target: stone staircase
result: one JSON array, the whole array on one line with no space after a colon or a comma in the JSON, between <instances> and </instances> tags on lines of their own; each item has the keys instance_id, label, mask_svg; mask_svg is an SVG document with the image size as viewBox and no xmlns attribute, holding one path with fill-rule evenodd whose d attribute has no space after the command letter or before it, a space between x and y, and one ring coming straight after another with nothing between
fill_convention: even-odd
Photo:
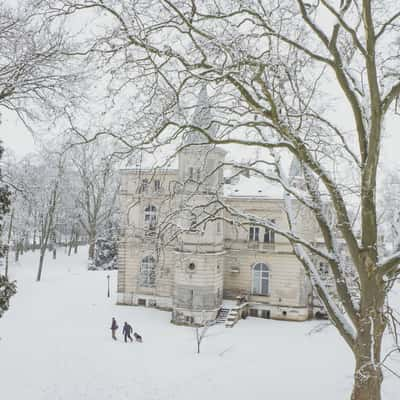
<instances>
[{"instance_id":1,"label":"stone staircase","mask_svg":"<svg viewBox=\"0 0 400 400\"><path fill-rule=\"evenodd\" d=\"M219 312L217 317L216 318L215 322L218 324L221 324L226 322L228 314L229 314L230 310L229 308L223 307L222 307Z\"/></svg>"},{"instance_id":2,"label":"stone staircase","mask_svg":"<svg viewBox=\"0 0 400 400\"><path fill-rule=\"evenodd\" d=\"M213 324L223 324L227 327L231 328L242 318L243 308L248 307L248 303L243 303L238 305L234 301L230 302L224 302L216 318L213 322Z\"/></svg>"},{"instance_id":3,"label":"stone staircase","mask_svg":"<svg viewBox=\"0 0 400 400\"><path fill-rule=\"evenodd\" d=\"M238 309L236 308L232 308L229 312L226 318L225 325L225 327L232 327L237 323L240 318L239 317Z\"/></svg>"}]
</instances>

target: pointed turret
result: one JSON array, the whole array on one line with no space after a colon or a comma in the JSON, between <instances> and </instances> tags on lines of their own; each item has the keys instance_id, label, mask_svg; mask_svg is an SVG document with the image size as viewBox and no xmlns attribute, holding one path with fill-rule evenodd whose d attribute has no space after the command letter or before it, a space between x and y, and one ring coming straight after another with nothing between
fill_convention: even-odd
<instances>
[{"instance_id":1,"label":"pointed turret","mask_svg":"<svg viewBox=\"0 0 400 400\"><path fill-rule=\"evenodd\" d=\"M198 129L194 129L186 133L184 140L184 147L179 154L179 180L186 184L182 190L188 193L195 191L198 193L215 192L221 190L223 178L223 174L222 170L216 171L218 165L222 164L225 156L225 151L210 144L205 136ZM213 123L212 108L208 96L206 84L203 84L199 92L197 103L191 119L191 125L200 128L210 136L215 137L217 125Z\"/></svg>"},{"instance_id":2,"label":"pointed turret","mask_svg":"<svg viewBox=\"0 0 400 400\"><path fill-rule=\"evenodd\" d=\"M291 181L295 179L296 178L302 178L303 176L302 170L301 167L301 163L294 155L290 165L289 174L289 181Z\"/></svg>"},{"instance_id":3,"label":"pointed turret","mask_svg":"<svg viewBox=\"0 0 400 400\"><path fill-rule=\"evenodd\" d=\"M223 180L223 171L222 167L225 155L225 150L209 144L207 138L199 131L195 129L188 132L184 140L184 145L179 154L179 179L182 184L179 193L181 197L179 203L183 209L179 216L178 225L187 230L179 236L175 262L176 268L174 278L174 296L172 321L179 324L203 324L207 321L214 320L221 305L223 289L223 278L222 274L224 242L223 229L223 224L217 219L202 223L210 215L220 216L218 208L214 202L217 192L222 196ZM203 129L208 135L215 137L215 124L211 124L212 120L211 106L207 94L207 87L203 85L198 96L198 101L191 120L193 126Z\"/></svg>"},{"instance_id":4,"label":"pointed turret","mask_svg":"<svg viewBox=\"0 0 400 400\"><path fill-rule=\"evenodd\" d=\"M303 190L305 189L305 181L302 167L301 162L297 159L294 155L290 165L289 172L289 177L288 175L289 183L293 186Z\"/></svg>"},{"instance_id":5,"label":"pointed turret","mask_svg":"<svg viewBox=\"0 0 400 400\"><path fill-rule=\"evenodd\" d=\"M211 108L207 91L207 87L205 83L202 86L198 96L198 101L192 117L191 125L195 126L202 129L206 130L210 136L215 137L215 124L211 125L212 117ZM184 144L192 144L207 143L207 140L201 132L197 130L193 130L187 134L184 140Z\"/></svg>"}]
</instances>

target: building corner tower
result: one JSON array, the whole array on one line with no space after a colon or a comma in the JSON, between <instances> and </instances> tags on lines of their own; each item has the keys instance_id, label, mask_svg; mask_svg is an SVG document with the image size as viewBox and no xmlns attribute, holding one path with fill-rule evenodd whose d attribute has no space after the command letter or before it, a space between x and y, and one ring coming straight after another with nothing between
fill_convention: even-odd
<instances>
[{"instance_id":1,"label":"building corner tower","mask_svg":"<svg viewBox=\"0 0 400 400\"><path fill-rule=\"evenodd\" d=\"M209 143L207 139L200 131L204 130L211 137L215 137L215 129L212 119L206 86L203 86L200 92L197 105L193 114L192 125L200 129L195 129L189 132L185 138L184 145L179 155L178 179L181 185L178 196L179 210L179 225L183 228L175 250L176 260L172 320L175 324L201 325L215 318L222 303L223 286L224 238L223 232L222 213L218 200L223 194L223 164L225 156L225 151Z\"/></svg>"}]
</instances>

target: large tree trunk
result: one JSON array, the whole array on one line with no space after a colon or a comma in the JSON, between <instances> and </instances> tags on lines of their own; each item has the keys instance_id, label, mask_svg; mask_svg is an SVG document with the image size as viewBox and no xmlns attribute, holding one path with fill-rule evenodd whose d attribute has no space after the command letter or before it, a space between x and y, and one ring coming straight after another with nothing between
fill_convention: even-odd
<instances>
[{"instance_id":1,"label":"large tree trunk","mask_svg":"<svg viewBox=\"0 0 400 400\"><path fill-rule=\"evenodd\" d=\"M365 368L361 374L356 372L353 390L351 400L381 400L381 392L382 376L381 367L378 367L375 371L369 368ZM362 373L366 373L365 377Z\"/></svg>"},{"instance_id":2,"label":"large tree trunk","mask_svg":"<svg viewBox=\"0 0 400 400\"><path fill-rule=\"evenodd\" d=\"M356 366L355 370L353 391L351 400L381 400L381 387L383 379L382 370L380 363L380 356L376 359L370 356L371 352L370 349L376 347L378 343L373 344L369 338L364 338L363 340L359 339L357 354L355 354L356 360ZM379 348L382 337L374 337L379 343Z\"/></svg>"},{"instance_id":3,"label":"large tree trunk","mask_svg":"<svg viewBox=\"0 0 400 400\"><path fill-rule=\"evenodd\" d=\"M356 364L355 370L353 391L351 400L381 400L381 387L383 379L381 360L382 340L386 325L385 318L383 314L384 310L385 289L383 287L383 282L375 282L376 275L371 274L366 286L361 293L362 297L361 302L359 327L354 352Z\"/></svg>"},{"instance_id":4,"label":"large tree trunk","mask_svg":"<svg viewBox=\"0 0 400 400\"><path fill-rule=\"evenodd\" d=\"M91 259L91 261L94 257L95 243L91 241L90 240L88 255L89 259Z\"/></svg>"}]
</instances>

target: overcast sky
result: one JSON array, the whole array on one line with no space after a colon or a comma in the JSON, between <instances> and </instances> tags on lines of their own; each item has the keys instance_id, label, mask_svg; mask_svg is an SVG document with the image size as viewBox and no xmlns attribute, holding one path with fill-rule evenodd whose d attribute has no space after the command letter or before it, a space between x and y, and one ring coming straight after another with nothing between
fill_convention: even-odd
<instances>
[{"instance_id":1,"label":"overcast sky","mask_svg":"<svg viewBox=\"0 0 400 400\"><path fill-rule=\"evenodd\" d=\"M7 111L0 110L1 114L0 134L0 138L3 142L5 147L11 149L16 155L19 158L30 152L35 151L35 141L32 135L19 119L13 114ZM392 166L396 164L400 166L399 158L400 148L400 115L386 122L385 128L386 128L382 151L382 161L384 165ZM339 125L349 127L350 130L354 125L351 114L348 109L348 105L345 100L341 101L339 99L339 103L332 107L332 112L333 118ZM319 15L320 22L325 30L330 31L332 24L332 18L327 14L323 13ZM72 25L73 29L78 29L86 20L85 18L76 25ZM327 92L332 92L333 88ZM80 15L81 18L85 16ZM89 18L89 14L86 18Z\"/></svg>"},{"instance_id":2,"label":"overcast sky","mask_svg":"<svg viewBox=\"0 0 400 400\"><path fill-rule=\"evenodd\" d=\"M32 134L14 114L8 112L1 115L0 137L3 142L4 147L14 152L18 159L30 152L34 152L36 147L34 138ZM383 143L382 161L383 165L389 167L400 166L400 115L386 124L386 131Z\"/></svg>"},{"instance_id":3,"label":"overcast sky","mask_svg":"<svg viewBox=\"0 0 400 400\"><path fill-rule=\"evenodd\" d=\"M32 135L19 119L14 116L16 115L9 113L2 113L1 118L0 133L0 137L3 142L4 147L7 149L11 149L17 156L19 158L30 152L35 151L35 146L34 141Z\"/></svg>"}]
</instances>

